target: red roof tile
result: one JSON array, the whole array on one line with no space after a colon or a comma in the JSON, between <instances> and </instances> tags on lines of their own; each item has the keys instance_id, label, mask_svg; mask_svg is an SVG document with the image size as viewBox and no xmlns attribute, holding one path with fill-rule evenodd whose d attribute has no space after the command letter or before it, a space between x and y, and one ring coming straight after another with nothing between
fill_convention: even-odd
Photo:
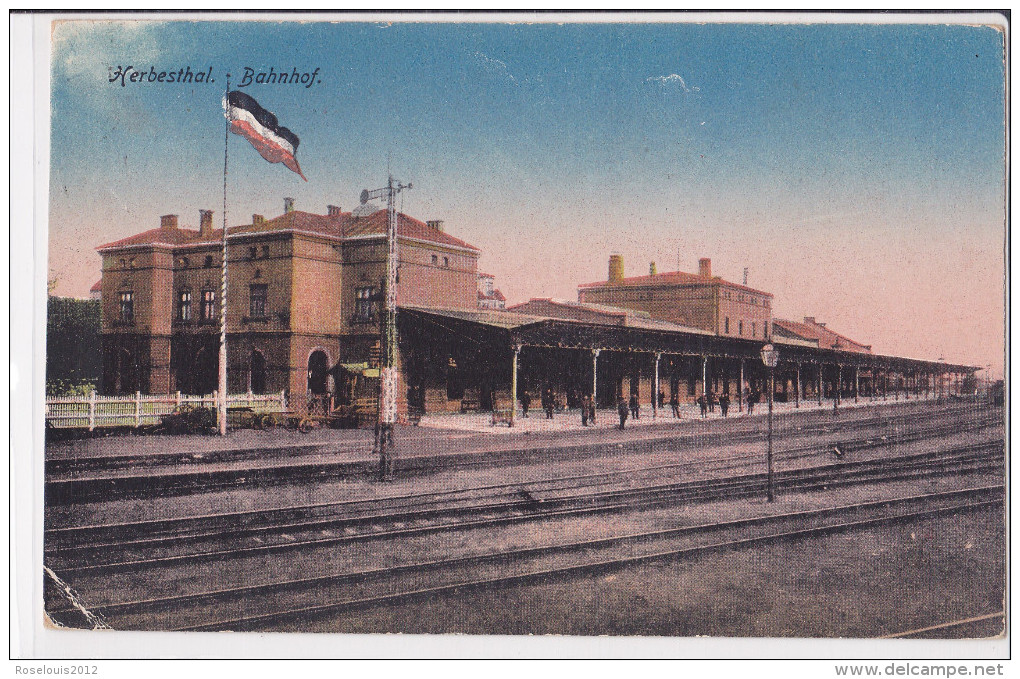
<instances>
[{"instance_id":1,"label":"red roof tile","mask_svg":"<svg viewBox=\"0 0 1020 679\"><path fill-rule=\"evenodd\" d=\"M183 245L191 241L198 240L199 232L194 230L174 228L156 228L116 241L99 246L98 250L136 245L145 245L162 244L174 246Z\"/></svg>"},{"instance_id":2,"label":"red roof tile","mask_svg":"<svg viewBox=\"0 0 1020 679\"><path fill-rule=\"evenodd\" d=\"M476 247L435 228L419 220L402 213L397 213L397 224L398 236L402 237L428 241L439 244L479 251ZM365 216L355 216L346 212L341 219L341 226L344 237L348 237L375 234L385 234L387 227L387 218L385 210L380 210Z\"/></svg>"},{"instance_id":3,"label":"red roof tile","mask_svg":"<svg viewBox=\"0 0 1020 679\"><path fill-rule=\"evenodd\" d=\"M774 324L793 334L808 340L817 340L819 347L827 349L836 349L864 353L871 353L871 346L862 344L830 330L824 326L817 323L805 323L776 318L772 320Z\"/></svg>"},{"instance_id":4,"label":"red roof tile","mask_svg":"<svg viewBox=\"0 0 1020 679\"><path fill-rule=\"evenodd\" d=\"M481 300L488 300L505 301L505 296L498 289L493 291L492 295L488 295L480 291L478 293L478 298Z\"/></svg>"},{"instance_id":5,"label":"red roof tile","mask_svg":"<svg viewBox=\"0 0 1020 679\"><path fill-rule=\"evenodd\" d=\"M713 283L720 283L729 287L771 297L772 293L763 291L727 281L719 277L704 277L699 275L679 271L624 278L618 282L610 283L606 280L578 285L579 289L622 286L627 287L708 284Z\"/></svg>"},{"instance_id":6,"label":"red roof tile","mask_svg":"<svg viewBox=\"0 0 1020 679\"><path fill-rule=\"evenodd\" d=\"M373 234L385 234L387 225L385 209L362 217L356 217L349 213L334 215L320 215L296 210L261 222L229 227L229 234L252 234L279 231L298 231L342 238ZM222 229L215 230L207 237L202 237L198 230L173 228L157 228L116 241L99 246L98 250L110 249L130 246L163 244L177 246L217 243L222 239ZM476 247L402 213L398 213L398 236L428 241L433 243L479 251Z\"/></svg>"}]
</instances>

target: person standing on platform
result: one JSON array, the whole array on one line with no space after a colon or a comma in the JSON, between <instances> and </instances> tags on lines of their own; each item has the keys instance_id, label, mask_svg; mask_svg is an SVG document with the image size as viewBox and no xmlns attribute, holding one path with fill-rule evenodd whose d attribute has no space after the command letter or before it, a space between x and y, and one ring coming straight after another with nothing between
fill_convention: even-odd
<instances>
[{"instance_id":1,"label":"person standing on platform","mask_svg":"<svg viewBox=\"0 0 1020 679\"><path fill-rule=\"evenodd\" d=\"M522 394L520 398L522 409L522 417L528 418L528 415L531 403L531 396L529 392L525 389Z\"/></svg>"},{"instance_id":2,"label":"person standing on platform","mask_svg":"<svg viewBox=\"0 0 1020 679\"><path fill-rule=\"evenodd\" d=\"M582 398L580 406L581 408L581 412L582 426L587 427L589 418L590 406L590 400L587 395Z\"/></svg>"},{"instance_id":3,"label":"person standing on platform","mask_svg":"<svg viewBox=\"0 0 1020 679\"><path fill-rule=\"evenodd\" d=\"M629 405L631 414L635 420L639 418L640 406L638 398L636 394L631 394Z\"/></svg>"},{"instance_id":4,"label":"person standing on platform","mask_svg":"<svg viewBox=\"0 0 1020 679\"><path fill-rule=\"evenodd\" d=\"M727 417L730 400L728 394L724 392L719 398L719 403L722 417L726 418Z\"/></svg>"},{"instance_id":5,"label":"person standing on platform","mask_svg":"<svg viewBox=\"0 0 1020 679\"><path fill-rule=\"evenodd\" d=\"M618 400L618 411L620 423L618 428L624 431L629 412L627 403L621 396Z\"/></svg>"},{"instance_id":6,"label":"person standing on platform","mask_svg":"<svg viewBox=\"0 0 1020 679\"><path fill-rule=\"evenodd\" d=\"M657 396L658 400L658 409L663 409L665 401L665 396L664 392L660 389Z\"/></svg>"},{"instance_id":7,"label":"person standing on platform","mask_svg":"<svg viewBox=\"0 0 1020 679\"><path fill-rule=\"evenodd\" d=\"M715 413L715 406L717 403L717 398L714 393L714 391L708 391L707 397L708 409L710 413Z\"/></svg>"},{"instance_id":8,"label":"person standing on platform","mask_svg":"<svg viewBox=\"0 0 1020 679\"><path fill-rule=\"evenodd\" d=\"M551 387L547 387L543 396L543 407L546 413L546 419L553 419L553 415L555 407L554 395Z\"/></svg>"},{"instance_id":9,"label":"person standing on platform","mask_svg":"<svg viewBox=\"0 0 1020 679\"><path fill-rule=\"evenodd\" d=\"M594 396L591 396L587 399L589 411L589 420L593 427L596 423L596 402Z\"/></svg>"},{"instance_id":10,"label":"person standing on platform","mask_svg":"<svg viewBox=\"0 0 1020 679\"><path fill-rule=\"evenodd\" d=\"M670 403L672 410L674 418L680 419L679 404L679 397L677 391L672 391L670 399Z\"/></svg>"},{"instance_id":11,"label":"person standing on platform","mask_svg":"<svg viewBox=\"0 0 1020 679\"><path fill-rule=\"evenodd\" d=\"M707 399L704 393L698 397L697 401L700 411L701 415L703 418L707 417Z\"/></svg>"}]
</instances>

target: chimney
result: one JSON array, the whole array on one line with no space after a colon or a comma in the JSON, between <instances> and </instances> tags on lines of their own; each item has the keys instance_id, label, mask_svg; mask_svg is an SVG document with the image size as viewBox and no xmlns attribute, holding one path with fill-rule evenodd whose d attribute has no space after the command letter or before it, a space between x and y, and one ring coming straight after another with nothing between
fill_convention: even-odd
<instances>
[{"instance_id":1,"label":"chimney","mask_svg":"<svg viewBox=\"0 0 1020 679\"><path fill-rule=\"evenodd\" d=\"M699 258L699 276L710 278L712 276L711 269L711 258Z\"/></svg>"},{"instance_id":2,"label":"chimney","mask_svg":"<svg viewBox=\"0 0 1020 679\"><path fill-rule=\"evenodd\" d=\"M622 255L616 254L610 255L609 264L608 282L611 283L621 282L624 277L624 264Z\"/></svg>"},{"instance_id":3,"label":"chimney","mask_svg":"<svg viewBox=\"0 0 1020 679\"><path fill-rule=\"evenodd\" d=\"M167 229L176 229L178 226L178 215L163 215L160 219L160 228Z\"/></svg>"},{"instance_id":4,"label":"chimney","mask_svg":"<svg viewBox=\"0 0 1020 679\"><path fill-rule=\"evenodd\" d=\"M264 216L260 214L252 214L252 224L257 225L264 224L265 220Z\"/></svg>"},{"instance_id":5,"label":"chimney","mask_svg":"<svg viewBox=\"0 0 1020 679\"><path fill-rule=\"evenodd\" d=\"M213 212L212 210L199 210L200 216L200 237L211 237L213 230L213 224L212 220Z\"/></svg>"},{"instance_id":6,"label":"chimney","mask_svg":"<svg viewBox=\"0 0 1020 679\"><path fill-rule=\"evenodd\" d=\"M444 224L443 220L430 220L426 222L428 226L440 232L444 232Z\"/></svg>"},{"instance_id":7,"label":"chimney","mask_svg":"<svg viewBox=\"0 0 1020 679\"><path fill-rule=\"evenodd\" d=\"M284 214L289 213L294 211L294 198L290 197L284 197Z\"/></svg>"},{"instance_id":8,"label":"chimney","mask_svg":"<svg viewBox=\"0 0 1020 679\"><path fill-rule=\"evenodd\" d=\"M653 276L657 275L657 269L655 261L651 261L649 267L649 276Z\"/></svg>"},{"instance_id":9,"label":"chimney","mask_svg":"<svg viewBox=\"0 0 1020 679\"><path fill-rule=\"evenodd\" d=\"M336 217L342 215L342 209L340 206L332 205L327 205L327 215L332 217Z\"/></svg>"}]
</instances>

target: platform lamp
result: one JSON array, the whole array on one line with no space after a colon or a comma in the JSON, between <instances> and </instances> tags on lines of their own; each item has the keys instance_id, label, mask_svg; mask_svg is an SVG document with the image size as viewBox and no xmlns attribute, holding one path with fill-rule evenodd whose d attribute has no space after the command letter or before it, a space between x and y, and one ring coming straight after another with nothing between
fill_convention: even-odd
<instances>
[{"instance_id":1,"label":"platform lamp","mask_svg":"<svg viewBox=\"0 0 1020 679\"><path fill-rule=\"evenodd\" d=\"M778 362L779 353L772 344L765 344L761 351L761 357L764 364L768 369L769 373L767 427L767 497L769 503L774 501L773 445L773 408L774 386L774 370Z\"/></svg>"}]
</instances>

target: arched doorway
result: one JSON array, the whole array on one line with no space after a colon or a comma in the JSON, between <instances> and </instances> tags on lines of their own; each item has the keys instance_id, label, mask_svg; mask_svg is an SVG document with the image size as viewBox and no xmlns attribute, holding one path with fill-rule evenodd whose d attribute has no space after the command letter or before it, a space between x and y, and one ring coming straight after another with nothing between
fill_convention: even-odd
<instances>
[{"instance_id":1,"label":"arched doorway","mask_svg":"<svg viewBox=\"0 0 1020 679\"><path fill-rule=\"evenodd\" d=\"M249 370L249 390L255 394L262 394L266 393L266 361L264 356L258 349L253 349L250 357Z\"/></svg>"},{"instance_id":2,"label":"arched doorway","mask_svg":"<svg viewBox=\"0 0 1020 679\"><path fill-rule=\"evenodd\" d=\"M201 347L196 354L192 369L191 393L204 395L213 393L218 387L218 349L214 350L208 347Z\"/></svg>"},{"instance_id":3,"label":"arched doorway","mask_svg":"<svg viewBox=\"0 0 1020 679\"><path fill-rule=\"evenodd\" d=\"M328 358L325 352L321 350L316 350L310 355L308 363L308 390L311 394L320 395L327 393L328 387Z\"/></svg>"}]
</instances>

